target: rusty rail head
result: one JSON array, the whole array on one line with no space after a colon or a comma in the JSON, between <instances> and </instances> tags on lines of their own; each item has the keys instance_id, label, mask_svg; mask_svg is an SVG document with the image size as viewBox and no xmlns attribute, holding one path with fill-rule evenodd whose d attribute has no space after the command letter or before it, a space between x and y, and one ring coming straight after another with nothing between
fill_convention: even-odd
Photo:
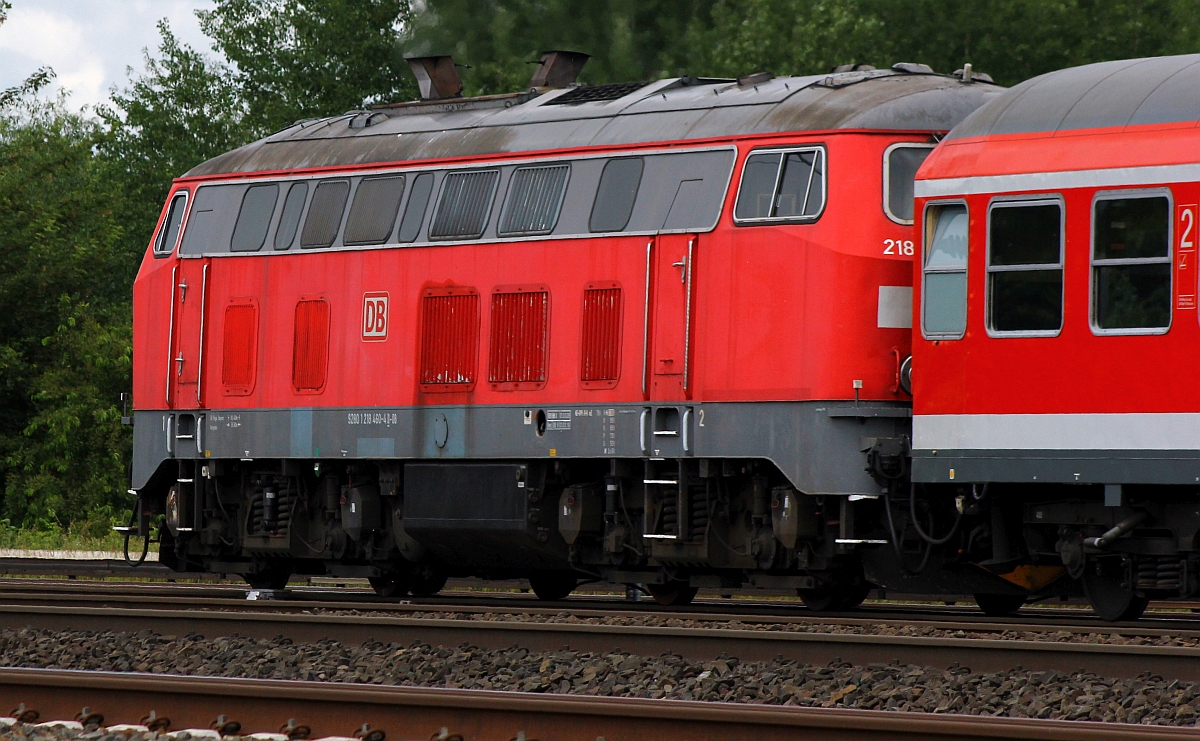
<instances>
[{"instance_id":1,"label":"rusty rail head","mask_svg":"<svg viewBox=\"0 0 1200 741\"><path fill-rule=\"evenodd\" d=\"M793 741L801 737L808 741L927 741L1017 739L1024 741L1160 741L1197 738L1195 729L1114 724L858 710L827 709L488 691L397 687L275 680L255 680L30 669L0 669L0 695L40 711L42 719L70 717L86 704L112 723L135 723L151 709L172 718L174 728L207 728L219 714L240 723L243 732L277 731L288 718L312 728L312 736L347 735L366 724L393 739L431 738L444 729L469 741L514 738L520 733L546 741L625 741L657 739L703 738L709 741Z\"/></svg>"}]
</instances>

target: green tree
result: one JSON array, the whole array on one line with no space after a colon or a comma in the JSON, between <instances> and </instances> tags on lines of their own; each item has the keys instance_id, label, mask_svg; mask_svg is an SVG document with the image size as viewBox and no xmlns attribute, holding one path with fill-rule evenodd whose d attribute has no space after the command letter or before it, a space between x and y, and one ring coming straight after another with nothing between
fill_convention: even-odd
<instances>
[{"instance_id":1,"label":"green tree","mask_svg":"<svg viewBox=\"0 0 1200 741\"><path fill-rule=\"evenodd\" d=\"M164 19L158 24L161 38L157 57L144 53L145 70L132 79L127 89L112 92L109 104L100 107L97 112L106 132L98 144L102 162L123 193L116 206L118 222L126 228L124 248L130 262L124 275L130 282L151 236L172 180L199 163L254 139L246 114L246 104L229 68L177 40Z\"/></svg>"},{"instance_id":2,"label":"green tree","mask_svg":"<svg viewBox=\"0 0 1200 741\"><path fill-rule=\"evenodd\" d=\"M130 436L119 424L118 394L128 388L130 353L128 312L129 260L120 247L122 232L113 215L121 194L93 153L103 133L96 122L65 111L57 100L48 103L25 97L0 114L0 224L0 328L0 446L4 478L4 516L27 526L109 525L110 515L124 505Z\"/></svg>"},{"instance_id":3,"label":"green tree","mask_svg":"<svg viewBox=\"0 0 1200 741\"><path fill-rule=\"evenodd\" d=\"M402 29L410 18L409 0L222 0L211 10L197 12L204 32L214 40L214 47L235 65L234 79L247 110L246 119L255 133L263 135L282 128L301 118L339 114L371 104L414 97L416 86L400 49Z\"/></svg>"},{"instance_id":4,"label":"green tree","mask_svg":"<svg viewBox=\"0 0 1200 741\"><path fill-rule=\"evenodd\" d=\"M704 58L694 46L688 29L710 27L711 0L428 0L408 27L406 52L410 55L452 54L459 63L469 65L462 70L466 94L489 94L523 90L542 51L557 49L580 51L593 55L581 76L581 81L594 84L619 81L647 80L665 76L707 73L693 66Z\"/></svg>"}]
</instances>

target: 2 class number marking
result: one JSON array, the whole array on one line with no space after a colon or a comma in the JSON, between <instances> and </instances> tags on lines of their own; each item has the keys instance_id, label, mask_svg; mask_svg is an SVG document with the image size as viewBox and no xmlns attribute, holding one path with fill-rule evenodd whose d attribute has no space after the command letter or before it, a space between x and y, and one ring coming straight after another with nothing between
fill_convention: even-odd
<instances>
[{"instance_id":1,"label":"2 class number marking","mask_svg":"<svg viewBox=\"0 0 1200 741\"><path fill-rule=\"evenodd\" d=\"M912 256L914 253L914 242L910 240L885 239L883 242L883 255L895 255Z\"/></svg>"}]
</instances>

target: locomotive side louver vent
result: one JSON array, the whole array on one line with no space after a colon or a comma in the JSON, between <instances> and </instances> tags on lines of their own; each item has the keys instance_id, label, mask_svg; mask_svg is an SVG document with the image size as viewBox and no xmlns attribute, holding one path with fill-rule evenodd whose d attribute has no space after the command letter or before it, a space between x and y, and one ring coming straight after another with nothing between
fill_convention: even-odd
<instances>
[{"instance_id":1,"label":"locomotive side louver vent","mask_svg":"<svg viewBox=\"0 0 1200 741\"><path fill-rule=\"evenodd\" d=\"M445 178L429 232L432 239L472 239L481 237L487 222L499 177L499 170L456 172L448 174Z\"/></svg>"},{"instance_id":2,"label":"locomotive side louver vent","mask_svg":"<svg viewBox=\"0 0 1200 741\"><path fill-rule=\"evenodd\" d=\"M546 380L550 298L547 286L513 287L499 287L492 297L491 307L489 355L489 381L497 390L535 390L544 387Z\"/></svg>"},{"instance_id":3,"label":"locomotive side louver vent","mask_svg":"<svg viewBox=\"0 0 1200 741\"><path fill-rule=\"evenodd\" d=\"M582 311L581 346L581 380L584 388L614 388L620 376L622 299L622 290L616 282L589 283L584 292Z\"/></svg>"},{"instance_id":4,"label":"locomotive side louver vent","mask_svg":"<svg viewBox=\"0 0 1200 741\"><path fill-rule=\"evenodd\" d=\"M499 227L499 235L504 236L525 236L551 233L556 224L565 192L570 165L560 165L518 168L513 172Z\"/></svg>"},{"instance_id":5,"label":"locomotive side louver vent","mask_svg":"<svg viewBox=\"0 0 1200 741\"><path fill-rule=\"evenodd\" d=\"M321 391L325 385L328 354L329 322L329 306L325 299L303 299L297 303L295 314L294 347L292 379L295 391L312 393Z\"/></svg>"},{"instance_id":6,"label":"locomotive side louver vent","mask_svg":"<svg viewBox=\"0 0 1200 741\"><path fill-rule=\"evenodd\" d=\"M227 306L225 311L223 337L222 378L226 395L248 395L254 386L257 336L257 309L255 304L248 300L237 300Z\"/></svg>"},{"instance_id":7,"label":"locomotive side louver vent","mask_svg":"<svg viewBox=\"0 0 1200 741\"><path fill-rule=\"evenodd\" d=\"M472 390L475 382L478 352L480 312L478 292L473 288L460 285L425 289L422 297L421 318L421 354L420 383L422 392L462 392Z\"/></svg>"}]
</instances>

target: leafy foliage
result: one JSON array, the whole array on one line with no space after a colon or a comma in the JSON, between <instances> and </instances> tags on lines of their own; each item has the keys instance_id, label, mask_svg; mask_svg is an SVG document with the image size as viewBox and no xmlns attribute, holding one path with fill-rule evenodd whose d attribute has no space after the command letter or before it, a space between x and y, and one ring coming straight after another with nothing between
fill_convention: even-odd
<instances>
[{"instance_id":1,"label":"leafy foliage","mask_svg":"<svg viewBox=\"0 0 1200 741\"><path fill-rule=\"evenodd\" d=\"M400 50L401 29L411 15L408 0L224 0L211 10L198 12L203 31L214 40L214 47L235 65L234 79L248 110L247 120L256 134L265 135L303 118L338 114L373 103L411 96L416 88Z\"/></svg>"}]
</instances>

